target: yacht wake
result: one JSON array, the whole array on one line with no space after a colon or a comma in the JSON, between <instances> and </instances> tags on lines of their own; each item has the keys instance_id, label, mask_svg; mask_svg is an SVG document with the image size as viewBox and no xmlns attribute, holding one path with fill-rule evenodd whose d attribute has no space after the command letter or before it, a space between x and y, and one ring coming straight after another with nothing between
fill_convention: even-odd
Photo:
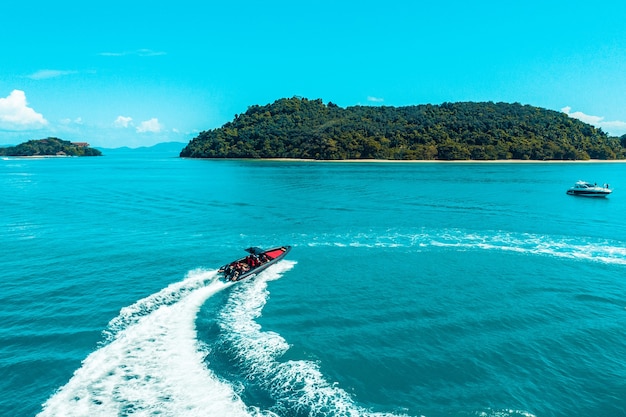
<instances>
[{"instance_id":1,"label":"yacht wake","mask_svg":"<svg viewBox=\"0 0 626 417\"><path fill-rule=\"evenodd\" d=\"M461 229L423 229L415 231L399 231L389 230L384 233L363 233L356 235L327 235L317 238L309 238L308 246L361 247L372 248L415 247L421 249L426 249L430 247L447 247L459 250L479 250L513 252L535 255L619 265L626 265L626 247L623 241L616 241L584 237L574 237L551 235L543 235L528 233L517 233L502 231L472 231Z\"/></svg>"}]
</instances>

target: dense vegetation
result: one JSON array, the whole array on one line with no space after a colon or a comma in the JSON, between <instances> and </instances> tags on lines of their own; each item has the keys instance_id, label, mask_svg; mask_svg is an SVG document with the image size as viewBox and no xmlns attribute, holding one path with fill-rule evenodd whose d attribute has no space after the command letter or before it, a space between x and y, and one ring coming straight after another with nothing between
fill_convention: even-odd
<instances>
[{"instance_id":1,"label":"dense vegetation","mask_svg":"<svg viewBox=\"0 0 626 417\"><path fill-rule=\"evenodd\" d=\"M100 151L91 147L78 145L74 143L57 138L49 137L45 139L35 140L31 140L13 147L0 148L0 155L11 156L98 156L102 155Z\"/></svg>"},{"instance_id":2,"label":"dense vegetation","mask_svg":"<svg viewBox=\"0 0 626 417\"><path fill-rule=\"evenodd\" d=\"M341 108L332 103L324 104L321 99L313 100L295 97L288 99L281 99L264 106L255 105L220 128L202 132L181 151L180 157L209 158L301 158L327 160L350 159L429 160L495 160L499 159L552 160L626 159L626 138L609 138L602 130L558 112L527 105L489 102L479 103L470 102L398 107L383 107L360 106Z\"/></svg>"}]
</instances>

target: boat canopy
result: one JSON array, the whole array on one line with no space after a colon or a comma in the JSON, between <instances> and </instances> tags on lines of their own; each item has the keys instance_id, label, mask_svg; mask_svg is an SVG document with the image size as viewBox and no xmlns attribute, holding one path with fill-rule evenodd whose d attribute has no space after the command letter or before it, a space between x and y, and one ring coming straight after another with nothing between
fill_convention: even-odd
<instances>
[{"instance_id":1,"label":"boat canopy","mask_svg":"<svg viewBox=\"0 0 626 417\"><path fill-rule=\"evenodd\" d=\"M251 247L244 250L247 252L255 255L259 255L265 252L264 250L258 247Z\"/></svg>"},{"instance_id":2,"label":"boat canopy","mask_svg":"<svg viewBox=\"0 0 626 417\"><path fill-rule=\"evenodd\" d=\"M598 185L594 184L584 181L578 181L577 183L576 181L575 187L580 188L592 188L597 186Z\"/></svg>"}]
</instances>

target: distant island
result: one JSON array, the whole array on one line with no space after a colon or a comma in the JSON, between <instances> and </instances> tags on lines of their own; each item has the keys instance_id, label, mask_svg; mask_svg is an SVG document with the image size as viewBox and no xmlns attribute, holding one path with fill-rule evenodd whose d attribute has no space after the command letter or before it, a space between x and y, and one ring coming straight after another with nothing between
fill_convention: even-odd
<instances>
[{"instance_id":1,"label":"distant island","mask_svg":"<svg viewBox=\"0 0 626 417\"><path fill-rule=\"evenodd\" d=\"M100 156L103 154L98 150L90 147L88 143L84 142L72 142L53 137L49 137L45 139L30 140L19 145L11 147L0 147L0 155L5 156L24 156L28 157L41 156Z\"/></svg>"},{"instance_id":2,"label":"distant island","mask_svg":"<svg viewBox=\"0 0 626 417\"><path fill-rule=\"evenodd\" d=\"M610 137L600 129L559 112L517 103L465 102L400 107L378 106L357 106L342 108L330 102L326 106L320 98L316 100L294 97L280 99L271 104L250 106L244 114L236 115L233 120L216 129L201 132L180 153L180 157L197 158L285 158L327 160L352 160L369 159L392 160L581 160L598 159L603 160L626 159L626 134L620 138Z\"/></svg>"}]
</instances>

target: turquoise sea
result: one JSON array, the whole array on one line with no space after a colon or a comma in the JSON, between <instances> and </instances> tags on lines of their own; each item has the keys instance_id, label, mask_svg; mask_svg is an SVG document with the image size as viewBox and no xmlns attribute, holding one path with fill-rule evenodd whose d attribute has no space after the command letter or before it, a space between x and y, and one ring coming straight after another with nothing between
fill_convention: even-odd
<instances>
[{"instance_id":1,"label":"turquoise sea","mask_svg":"<svg viewBox=\"0 0 626 417\"><path fill-rule=\"evenodd\" d=\"M254 416L607 417L626 416L626 163L345 163L179 159L176 151L105 151L103 158L0 159L0 281L0 416ZM243 255L243 247L293 245L287 258L254 279L230 285L217 279L216 268ZM566 196L564 192L579 179L611 184L615 192L605 200Z\"/></svg>"}]
</instances>

